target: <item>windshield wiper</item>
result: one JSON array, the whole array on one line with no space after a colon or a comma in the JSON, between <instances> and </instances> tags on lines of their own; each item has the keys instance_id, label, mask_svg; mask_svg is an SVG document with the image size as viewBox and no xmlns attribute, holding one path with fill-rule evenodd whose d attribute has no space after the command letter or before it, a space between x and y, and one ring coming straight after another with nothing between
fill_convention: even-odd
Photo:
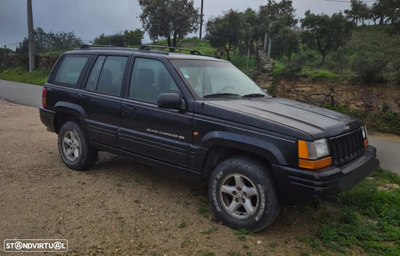
<instances>
[{"instance_id":1,"label":"windshield wiper","mask_svg":"<svg viewBox=\"0 0 400 256\"><path fill-rule=\"evenodd\" d=\"M205 95L204 98L216 98L223 97L221 98L226 97L242 97L238 94L230 93L215 93L217 94L213 94Z\"/></svg>"},{"instance_id":2,"label":"windshield wiper","mask_svg":"<svg viewBox=\"0 0 400 256\"><path fill-rule=\"evenodd\" d=\"M265 97L265 95L260 93L251 93L253 94L248 94L241 96L244 98L254 98Z\"/></svg>"}]
</instances>

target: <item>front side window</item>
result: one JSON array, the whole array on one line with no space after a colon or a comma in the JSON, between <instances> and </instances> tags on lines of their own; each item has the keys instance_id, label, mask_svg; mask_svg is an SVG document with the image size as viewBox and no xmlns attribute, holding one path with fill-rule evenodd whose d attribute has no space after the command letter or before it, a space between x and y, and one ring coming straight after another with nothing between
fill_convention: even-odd
<instances>
[{"instance_id":1,"label":"front side window","mask_svg":"<svg viewBox=\"0 0 400 256\"><path fill-rule=\"evenodd\" d=\"M168 71L165 67L160 61L151 59L140 58L136 58L135 61L131 80L129 93L129 97L143 101L153 103L157 103L158 98L161 93L178 93L179 95L179 90Z\"/></svg>"},{"instance_id":2,"label":"front side window","mask_svg":"<svg viewBox=\"0 0 400 256\"><path fill-rule=\"evenodd\" d=\"M218 61L183 60L172 60L171 62L186 81L199 97L203 98L224 97L232 97L236 98L250 96L248 95L263 97L267 94L246 75L230 63Z\"/></svg>"},{"instance_id":3,"label":"front side window","mask_svg":"<svg viewBox=\"0 0 400 256\"><path fill-rule=\"evenodd\" d=\"M86 55L68 55L63 58L63 59L58 69L55 77L53 82L57 83L70 85L72 86L76 86L82 71L90 56Z\"/></svg>"},{"instance_id":4,"label":"front side window","mask_svg":"<svg viewBox=\"0 0 400 256\"><path fill-rule=\"evenodd\" d=\"M125 69L127 63L128 57L122 56L99 56L96 61L89 76L85 89L88 90L95 91L116 96L120 95L122 87L122 83Z\"/></svg>"}]
</instances>

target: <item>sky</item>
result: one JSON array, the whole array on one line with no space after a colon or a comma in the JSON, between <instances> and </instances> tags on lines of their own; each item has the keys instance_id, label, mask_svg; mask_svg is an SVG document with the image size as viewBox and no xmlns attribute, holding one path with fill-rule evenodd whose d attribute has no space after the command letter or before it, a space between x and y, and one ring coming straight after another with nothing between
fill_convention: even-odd
<instances>
[{"instance_id":1,"label":"sky","mask_svg":"<svg viewBox=\"0 0 400 256\"><path fill-rule=\"evenodd\" d=\"M72 31L86 43L88 43L101 33L110 34L127 29L132 30L143 27L138 17L141 11L137 0L32 0L33 6L34 27L41 27L47 32L51 31L56 32L61 31L68 32ZM15 48L18 42L22 41L27 35L27 0L0 0L0 47L7 45L8 48ZM243 11L249 7L258 10L259 6L267 4L267 0L204 0L204 8L205 22L212 16L218 16L229 9L233 9ZM323 0L293 0L293 4L296 10L297 16L301 18L308 9L315 13L320 13L331 14L350 7L350 3L330 2ZM201 6L201 0L194 0L196 8ZM149 35L145 34L143 42L150 42Z\"/></svg>"}]
</instances>

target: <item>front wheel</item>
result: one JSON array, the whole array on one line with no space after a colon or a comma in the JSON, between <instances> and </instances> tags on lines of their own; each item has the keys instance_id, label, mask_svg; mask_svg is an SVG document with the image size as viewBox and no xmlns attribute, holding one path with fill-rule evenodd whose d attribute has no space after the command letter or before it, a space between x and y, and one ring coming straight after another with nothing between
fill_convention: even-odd
<instances>
[{"instance_id":1,"label":"front wheel","mask_svg":"<svg viewBox=\"0 0 400 256\"><path fill-rule=\"evenodd\" d=\"M65 165L71 169L76 170L85 170L92 166L96 162L98 154L97 150L89 145L88 141L80 126L73 121L69 121L64 123L60 129L58 136L58 145L59 153Z\"/></svg>"},{"instance_id":2,"label":"front wheel","mask_svg":"<svg viewBox=\"0 0 400 256\"><path fill-rule=\"evenodd\" d=\"M255 232L263 229L272 223L277 217L280 211L280 205L274 182L267 167L257 160L247 157L234 157L224 161L217 166L211 175L209 182L209 197L215 212L225 225L237 229L245 229Z\"/></svg>"}]
</instances>

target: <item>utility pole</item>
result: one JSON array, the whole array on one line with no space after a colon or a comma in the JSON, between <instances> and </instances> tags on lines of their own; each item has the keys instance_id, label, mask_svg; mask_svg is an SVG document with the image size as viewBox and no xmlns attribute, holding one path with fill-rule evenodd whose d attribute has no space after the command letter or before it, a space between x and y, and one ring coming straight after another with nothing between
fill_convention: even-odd
<instances>
[{"instance_id":1,"label":"utility pole","mask_svg":"<svg viewBox=\"0 0 400 256\"><path fill-rule=\"evenodd\" d=\"M201 0L201 15L200 19L201 17L200 24L199 38L201 41L202 37L202 33L203 19L203 6L204 0Z\"/></svg>"},{"instance_id":2,"label":"utility pole","mask_svg":"<svg viewBox=\"0 0 400 256\"><path fill-rule=\"evenodd\" d=\"M35 54L34 32L33 27L33 23L32 4L32 0L27 0L27 12L28 30L29 50L29 69L30 73L31 71L36 69Z\"/></svg>"}]
</instances>

